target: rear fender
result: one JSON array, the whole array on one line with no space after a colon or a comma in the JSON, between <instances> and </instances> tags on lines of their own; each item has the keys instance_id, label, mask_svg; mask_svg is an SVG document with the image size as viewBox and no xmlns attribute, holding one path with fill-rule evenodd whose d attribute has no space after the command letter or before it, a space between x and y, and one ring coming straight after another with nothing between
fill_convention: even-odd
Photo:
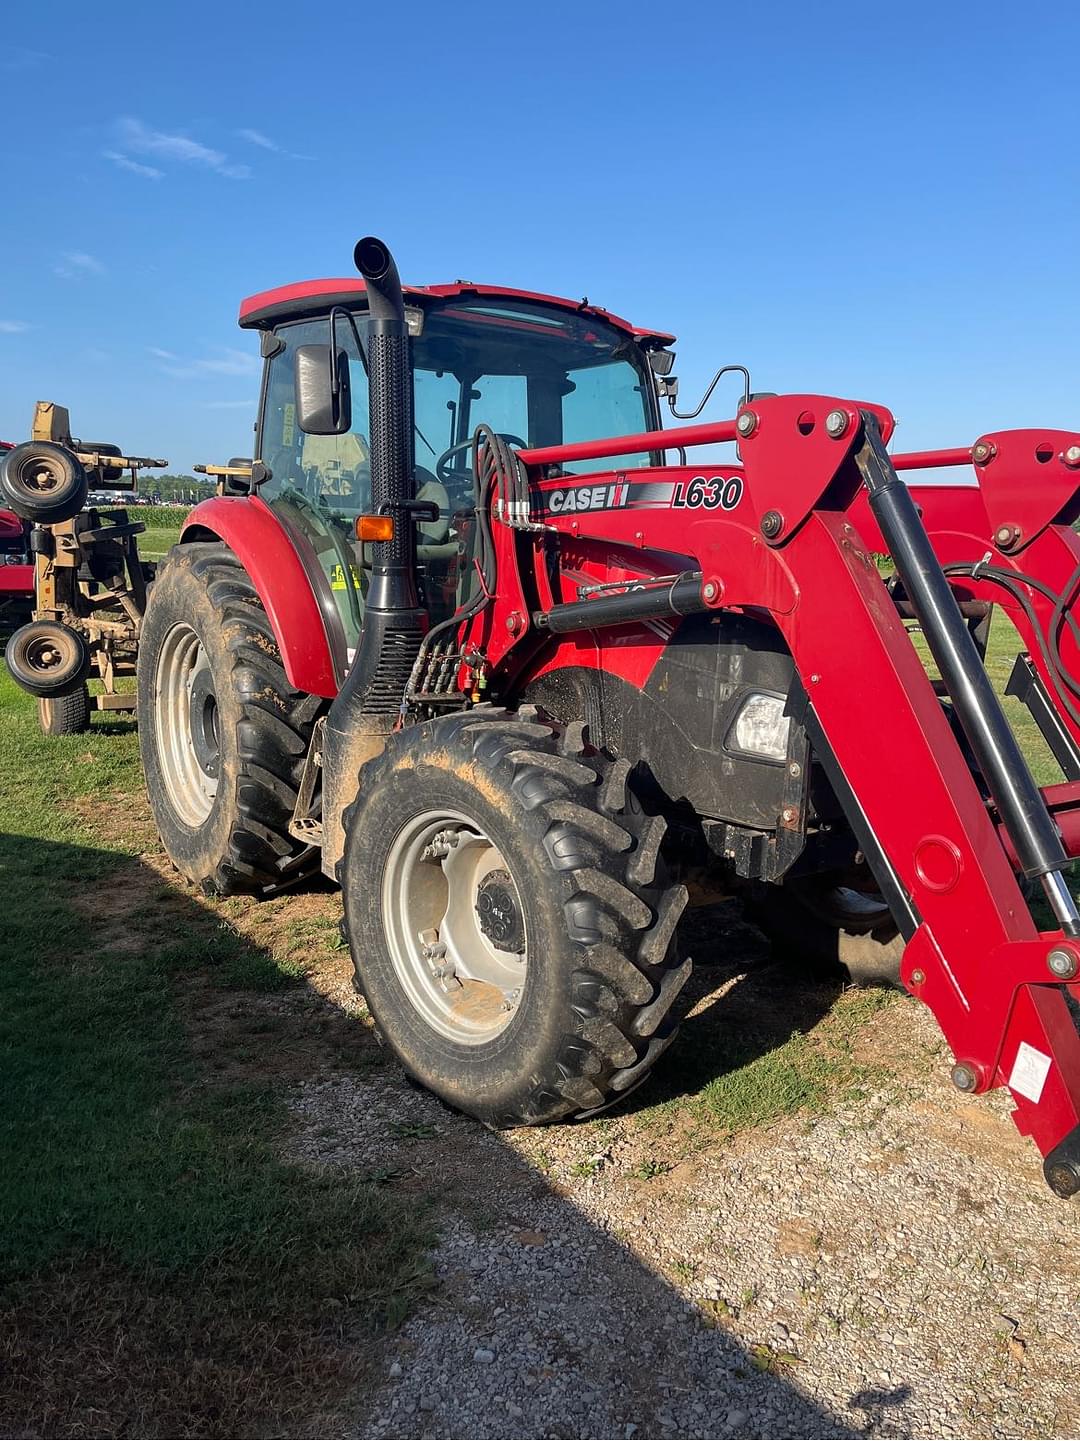
<instances>
[{"instance_id":1,"label":"rear fender","mask_svg":"<svg viewBox=\"0 0 1080 1441\"><path fill-rule=\"evenodd\" d=\"M339 686L339 666L344 667L344 636L335 632L336 611L328 615L320 604L316 576L320 575L314 554L305 555L306 542L289 531L271 508L260 497L218 497L203 500L188 515L181 534L181 544L218 539L231 548L250 578L265 609L279 647L288 680L298 690L328 698L336 696ZM335 651L342 653L335 665ZM332 598L327 605L333 612Z\"/></svg>"}]
</instances>

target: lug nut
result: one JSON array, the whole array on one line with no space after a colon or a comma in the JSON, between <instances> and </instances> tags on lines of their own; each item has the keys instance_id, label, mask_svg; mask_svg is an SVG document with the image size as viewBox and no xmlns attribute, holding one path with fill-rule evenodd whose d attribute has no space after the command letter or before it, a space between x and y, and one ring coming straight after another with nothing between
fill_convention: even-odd
<instances>
[{"instance_id":1,"label":"lug nut","mask_svg":"<svg viewBox=\"0 0 1080 1441\"><path fill-rule=\"evenodd\" d=\"M972 447L972 458L975 463L986 464L996 456L996 448L991 441L981 440Z\"/></svg>"},{"instance_id":2,"label":"lug nut","mask_svg":"<svg viewBox=\"0 0 1080 1441\"><path fill-rule=\"evenodd\" d=\"M1075 468L1080 467L1080 445L1072 445L1065 450L1062 457L1065 464L1071 468Z\"/></svg>"},{"instance_id":3,"label":"lug nut","mask_svg":"<svg viewBox=\"0 0 1080 1441\"><path fill-rule=\"evenodd\" d=\"M842 410L836 409L827 414L825 422L825 428L828 435L835 439L840 438L846 433L849 423L849 415Z\"/></svg>"},{"instance_id":4,"label":"lug nut","mask_svg":"<svg viewBox=\"0 0 1080 1441\"><path fill-rule=\"evenodd\" d=\"M769 539L774 538L780 534L784 523L782 514L775 510L770 510L763 515L760 526L762 534Z\"/></svg>"},{"instance_id":5,"label":"lug nut","mask_svg":"<svg viewBox=\"0 0 1080 1441\"><path fill-rule=\"evenodd\" d=\"M1069 981L1076 977L1078 970L1078 961L1076 956L1072 951L1062 947L1055 947L1048 952L1047 959L1048 968L1052 974L1060 980Z\"/></svg>"},{"instance_id":6,"label":"lug nut","mask_svg":"<svg viewBox=\"0 0 1080 1441\"><path fill-rule=\"evenodd\" d=\"M977 1079L975 1072L970 1066L958 1062L952 1069L951 1074L952 1082L957 1089L963 1092L972 1092L976 1089Z\"/></svg>"},{"instance_id":7,"label":"lug nut","mask_svg":"<svg viewBox=\"0 0 1080 1441\"><path fill-rule=\"evenodd\" d=\"M736 427L739 435L744 438L748 437L755 431L758 421L756 414L749 410L744 410L737 418Z\"/></svg>"}]
</instances>

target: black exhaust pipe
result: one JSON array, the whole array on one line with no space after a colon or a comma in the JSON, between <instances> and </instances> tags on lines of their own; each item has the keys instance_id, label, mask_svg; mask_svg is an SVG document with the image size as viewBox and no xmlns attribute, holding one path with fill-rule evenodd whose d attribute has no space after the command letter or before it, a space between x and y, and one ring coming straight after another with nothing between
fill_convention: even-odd
<instances>
[{"instance_id":1,"label":"black exhaust pipe","mask_svg":"<svg viewBox=\"0 0 1080 1441\"><path fill-rule=\"evenodd\" d=\"M403 295L397 267L387 246L375 237L364 237L355 245L354 260L365 280L369 309L367 356L369 391L369 435L373 510L393 517L393 539L373 544L371 579L366 599L363 628L355 658L327 717L323 740L322 765L323 871L335 878L344 847L342 813L355 797L361 765L380 752L395 723L430 618L419 599L416 570L416 537L410 505L415 498L415 478L412 460L412 379Z\"/></svg>"},{"instance_id":2,"label":"black exhaust pipe","mask_svg":"<svg viewBox=\"0 0 1080 1441\"><path fill-rule=\"evenodd\" d=\"M367 351L369 378L369 435L373 511L392 515L395 523L393 540L374 544L372 584L367 600L367 612L414 610L417 606L415 532L404 504L415 496L412 463L412 404L409 346L402 289L396 265L386 244L371 235L357 242L354 252L355 265L365 279L369 311Z\"/></svg>"}]
</instances>

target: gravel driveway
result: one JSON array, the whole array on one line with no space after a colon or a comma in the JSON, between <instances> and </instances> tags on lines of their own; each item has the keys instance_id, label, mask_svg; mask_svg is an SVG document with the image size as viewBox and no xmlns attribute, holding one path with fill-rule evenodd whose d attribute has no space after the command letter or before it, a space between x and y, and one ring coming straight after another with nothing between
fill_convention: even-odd
<instances>
[{"instance_id":1,"label":"gravel driveway","mask_svg":"<svg viewBox=\"0 0 1080 1441\"><path fill-rule=\"evenodd\" d=\"M883 1059L881 1088L833 1095L828 1104L734 1136L692 1136L644 1088L624 1114L586 1124L492 1136L407 1084L394 1064L301 1085L293 1096L297 1153L311 1163L380 1172L442 1205L442 1238L433 1260L441 1283L432 1300L391 1340L384 1382L340 1426L340 1434L395 1437L800 1436L1074 1436L1080 1433L1080 1390L1074 1339L1080 1308L1080 1208L1056 1201L1045 1188L1037 1156L1014 1132L1003 1097L967 1101L947 1083L946 1053L930 1016L913 1001L901 998L868 1025L858 1044ZM739 974L731 968L699 977L698 1014L720 1015ZM354 1008L343 968L322 978L323 992ZM782 1003L802 1005L797 987Z\"/></svg>"}]
</instances>

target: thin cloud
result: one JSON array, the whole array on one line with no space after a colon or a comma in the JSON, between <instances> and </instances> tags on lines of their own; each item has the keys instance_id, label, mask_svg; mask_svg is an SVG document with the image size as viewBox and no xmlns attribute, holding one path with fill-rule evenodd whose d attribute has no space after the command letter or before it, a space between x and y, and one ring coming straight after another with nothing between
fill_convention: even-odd
<instances>
[{"instance_id":1,"label":"thin cloud","mask_svg":"<svg viewBox=\"0 0 1080 1441\"><path fill-rule=\"evenodd\" d=\"M147 347L148 353L158 359L170 362L177 361L179 358L175 353L158 347Z\"/></svg>"},{"instance_id":2,"label":"thin cloud","mask_svg":"<svg viewBox=\"0 0 1080 1441\"><path fill-rule=\"evenodd\" d=\"M222 347L215 354L187 361L167 351L151 348L149 352L162 362L162 370L173 379L195 379L224 376L249 378L258 376L262 365L258 357L246 351L229 347Z\"/></svg>"},{"instance_id":3,"label":"thin cloud","mask_svg":"<svg viewBox=\"0 0 1080 1441\"><path fill-rule=\"evenodd\" d=\"M202 144L181 133L173 133L154 130L136 118L124 117L117 122L116 133L123 152L131 152L204 168L230 179L249 179L252 173L249 166L232 162L226 153Z\"/></svg>"},{"instance_id":4,"label":"thin cloud","mask_svg":"<svg viewBox=\"0 0 1080 1441\"><path fill-rule=\"evenodd\" d=\"M77 251L65 253L54 267L54 274L66 279L74 279L104 275L105 268L101 261L87 253Z\"/></svg>"},{"instance_id":5,"label":"thin cloud","mask_svg":"<svg viewBox=\"0 0 1080 1441\"><path fill-rule=\"evenodd\" d=\"M300 160L309 160L314 157L293 152L282 146L262 132L251 128L246 128L236 131L237 138L257 147L288 158Z\"/></svg>"},{"instance_id":6,"label":"thin cloud","mask_svg":"<svg viewBox=\"0 0 1080 1441\"><path fill-rule=\"evenodd\" d=\"M146 179L159 180L164 177L165 172L157 168L134 160L122 153L111 150L102 151L103 158L110 161L118 167Z\"/></svg>"},{"instance_id":7,"label":"thin cloud","mask_svg":"<svg viewBox=\"0 0 1080 1441\"><path fill-rule=\"evenodd\" d=\"M25 322L16 320L0 320L0 334L20 334L26 332L31 328L29 324Z\"/></svg>"},{"instance_id":8,"label":"thin cloud","mask_svg":"<svg viewBox=\"0 0 1080 1441\"><path fill-rule=\"evenodd\" d=\"M0 71L11 73L31 69L49 60L51 57L45 52L24 47L15 46L7 48L5 52L0 58Z\"/></svg>"},{"instance_id":9,"label":"thin cloud","mask_svg":"<svg viewBox=\"0 0 1080 1441\"><path fill-rule=\"evenodd\" d=\"M251 144L275 153L282 153L282 148L276 143L260 131L253 129L241 129L236 132L237 136Z\"/></svg>"}]
</instances>

